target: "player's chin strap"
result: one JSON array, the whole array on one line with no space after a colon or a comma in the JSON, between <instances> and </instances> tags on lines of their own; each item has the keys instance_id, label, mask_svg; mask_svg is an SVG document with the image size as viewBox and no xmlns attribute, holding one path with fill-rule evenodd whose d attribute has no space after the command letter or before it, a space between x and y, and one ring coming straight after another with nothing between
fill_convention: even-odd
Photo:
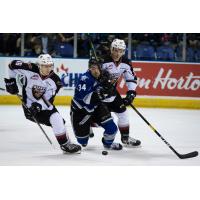
<instances>
[{"instance_id":1,"label":"player's chin strap","mask_svg":"<svg viewBox=\"0 0 200 200\"><path fill-rule=\"evenodd\" d=\"M180 154L166 141L154 127L147 121L144 117L135 107L135 106L132 105L134 104L130 104L130 105L135 112L142 118L145 122L162 140L180 159L183 159L190 158L198 156L198 152L196 151L191 152L186 154Z\"/></svg>"},{"instance_id":2,"label":"player's chin strap","mask_svg":"<svg viewBox=\"0 0 200 200\"><path fill-rule=\"evenodd\" d=\"M52 141L50 139L42 127L37 120L31 113L31 112L24 102L21 95L20 94L16 94L16 95L20 100L25 109L29 112L32 118L35 122L36 124L37 122L37 124L47 139L50 144L55 148L53 145ZM0 88L0 90L5 91L7 91L3 88Z\"/></svg>"}]
</instances>

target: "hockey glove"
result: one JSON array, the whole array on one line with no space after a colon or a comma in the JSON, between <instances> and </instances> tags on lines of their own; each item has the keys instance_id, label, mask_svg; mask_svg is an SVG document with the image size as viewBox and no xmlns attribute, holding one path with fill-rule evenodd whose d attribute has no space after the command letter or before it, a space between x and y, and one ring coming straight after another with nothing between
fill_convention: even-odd
<instances>
[{"instance_id":1,"label":"hockey glove","mask_svg":"<svg viewBox=\"0 0 200 200\"><path fill-rule=\"evenodd\" d=\"M103 88L97 88L96 92L98 97L100 100L104 100L108 95L108 92Z\"/></svg>"},{"instance_id":2,"label":"hockey glove","mask_svg":"<svg viewBox=\"0 0 200 200\"><path fill-rule=\"evenodd\" d=\"M96 89L97 90L93 92L91 99L91 103L94 104L100 104L103 102L101 101L108 97L108 95L105 89L101 87L100 87Z\"/></svg>"},{"instance_id":3,"label":"hockey glove","mask_svg":"<svg viewBox=\"0 0 200 200\"><path fill-rule=\"evenodd\" d=\"M108 86L106 85L110 84L111 80L111 76L108 71L104 70L103 71L102 69L101 74L99 78L99 81L102 86Z\"/></svg>"},{"instance_id":4,"label":"hockey glove","mask_svg":"<svg viewBox=\"0 0 200 200\"><path fill-rule=\"evenodd\" d=\"M39 103L35 102L33 103L32 103L31 107L29 109L32 115L35 116L42 110L42 107Z\"/></svg>"},{"instance_id":5,"label":"hockey glove","mask_svg":"<svg viewBox=\"0 0 200 200\"><path fill-rule=\"evenodd\" d=\"M111 75L105 70L103 70L99 79L100 84L103 88L104 89L104 93L108 95L106 96L114 96L116 94L116 90L115 86L111 83Z\"/></svg>"},{"instance_id":6,"label":"hockey glove","mask_svg":"<svg viewBox=\"0 0 200 200\"><path fill-rule=\"evenodd\" d=\"M15 93L16 95L19 91L16 83L16 79L14 78L9 78L11 79L4 78L6 89L7 92L14 95Z\"/></svg>"},{"instance_id":7,"label":"hockey glove","mask_svg":"<svg viewBox=\"0 0 200 200\"><path fill-rule=\"evenodd\" d=\"M128 90L125 98L123 98L123 102L125 106L126 106L130 105L136 96L136 91L132 90L129 90L129 92Z\"/></svg>"}]
</instances>

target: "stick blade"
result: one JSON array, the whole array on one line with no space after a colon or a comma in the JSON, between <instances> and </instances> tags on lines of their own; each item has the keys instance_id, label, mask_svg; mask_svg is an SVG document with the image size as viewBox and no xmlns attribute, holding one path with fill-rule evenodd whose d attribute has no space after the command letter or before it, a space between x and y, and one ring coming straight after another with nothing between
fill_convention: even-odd
<instances>
[{"instance_id":1,"label":"stick blade","mask_svg":"<svg viewBox=\"0 0 200 200\"><path fill-rule=\"evenodd\" d=\"M198 156L198 152L196 151L192 152L191 152L187 154L180 154L177 156L181 159L185 159L194 157Z\"/></svg>"}]
</instances>

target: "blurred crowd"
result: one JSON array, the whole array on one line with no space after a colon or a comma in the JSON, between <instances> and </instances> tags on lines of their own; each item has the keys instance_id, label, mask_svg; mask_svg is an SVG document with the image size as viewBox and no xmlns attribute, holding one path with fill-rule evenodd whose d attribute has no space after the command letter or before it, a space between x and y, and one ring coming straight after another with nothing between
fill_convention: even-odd
<instances>
[{"instance_id":1,"label":"blurred crowd","mask_svg":"<svg viewBox=\"0 0 200 200\"><path fill-rule=\"evenodd\" d=\"M154 60L177 61L182 61L184 51L183 50L183 34L179 33L133 33L131 41L131 58L134 60ZM48 53L54 57L69 58L73 58L74 52L74 33L28 33L24 35L24 56L29 57L36 57L42 53ZM0 33L0 56L21 56L21 34L17 33ZM128 43L128 34L124 33L93 33L89 35L95 47L97 55L101 56L102 54L109 53L110 45L114 38L124 39L127 45ZM200 34L188 33L186 36L186 61L191 62L200 62ZM90 46L89 42L88 35L84 33L77 33L77 58L89 58L90 54ZM128 54L128 50L127 48L126 54Z\"/></svg>"}]
</instances>

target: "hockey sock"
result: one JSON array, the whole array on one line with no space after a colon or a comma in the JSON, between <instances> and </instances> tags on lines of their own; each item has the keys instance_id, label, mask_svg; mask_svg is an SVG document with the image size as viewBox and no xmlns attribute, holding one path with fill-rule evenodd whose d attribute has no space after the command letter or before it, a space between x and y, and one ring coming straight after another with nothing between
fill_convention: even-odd
<instances>
[{"instance_id":1,"label":"hockey sock","mask_svg":"<svg viewBox=\"0 0 200 200\"><path fill-rule=\"evenodd\" d=\"M121 134L121 138L125 140L128 140L129 136L129 126L125 126L127 127L119 127L120 132Z\"/></svg>"},{"instance_id":2,"label":"hockey sock","mask_svg":"<svg viewBox=\"0 0 200 200\"><path fill-rule=\"evenodd\" d=\"M67 136L66 137L66 133L60 135L56 135L56 138L59 144L62 145L68 142L69 140Z\"/></svg>"}]
</instances>

